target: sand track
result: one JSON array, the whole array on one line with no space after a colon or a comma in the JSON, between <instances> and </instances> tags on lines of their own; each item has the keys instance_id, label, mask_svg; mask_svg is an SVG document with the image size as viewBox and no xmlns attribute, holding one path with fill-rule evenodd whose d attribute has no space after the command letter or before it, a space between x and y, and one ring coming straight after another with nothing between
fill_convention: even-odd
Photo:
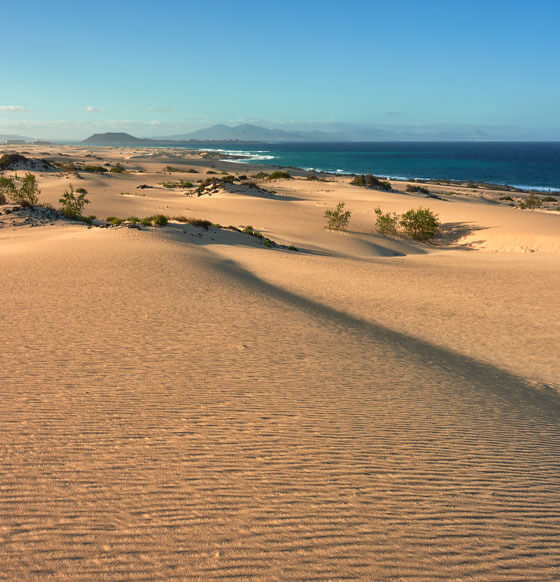
<instances>
[{"instance_id":1,"label":"sand track","mask_svg":"<svg viewBox=\"0 0 560 582\"><path fill-rule=\"evenodd\" d=\"M560 399L555 392L535 389L511 372L316 301L314 297L275 285L206 249L168 238L127 231L105 231L66 226L36 228L2 254L0 373L3 402L0 412L0 576L6 579L263 579L557 580L560 576Z\"/></svg>"}]
</instances>

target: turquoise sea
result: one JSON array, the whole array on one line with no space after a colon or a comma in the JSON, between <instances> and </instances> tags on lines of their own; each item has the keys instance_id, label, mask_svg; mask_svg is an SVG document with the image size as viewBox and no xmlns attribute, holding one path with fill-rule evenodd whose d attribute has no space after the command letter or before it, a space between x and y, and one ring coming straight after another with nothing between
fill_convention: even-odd
<instances>
[{"instance_id":1,"label":"turquoise sea","mask_svg":"<svg viewBox=\"0 0 560 582\"><path fill-rule=\"evenodd\" d=\"M501 184L545 191L560 191L560 142L444 142L302 143L233 145L212 143L199 145L200 149L210 149L241 155L248 162L297 167L311 170L341 173L371 173L383 177L463 180Z\"/></svg>"}]
</instances>

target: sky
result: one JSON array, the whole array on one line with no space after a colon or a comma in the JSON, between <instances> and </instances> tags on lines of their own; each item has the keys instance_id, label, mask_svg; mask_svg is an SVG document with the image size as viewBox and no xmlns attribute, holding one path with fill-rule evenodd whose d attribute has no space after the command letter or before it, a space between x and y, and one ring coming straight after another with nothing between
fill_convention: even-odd
<instances>
[{"instance_id":1,"label":"sky","mask_svg":"<svg viewBox=\"0 0 560 582\"><path fill-rule=\"evenodd\" d=\"M560 20L559 0L436 0L345 0L259 0L166 1L74 2L28 0L4 3L0 28L3 48L0 87L0 132L43 138L82 139L96 131L126 131L141 136L162 136L194 130L217 122L232 124L246 122L278 127L308 122L341 122L357 124L427 125L439 123L534 128L560 140L560 91L558 27Z\"/></svg>"}]
</instances>

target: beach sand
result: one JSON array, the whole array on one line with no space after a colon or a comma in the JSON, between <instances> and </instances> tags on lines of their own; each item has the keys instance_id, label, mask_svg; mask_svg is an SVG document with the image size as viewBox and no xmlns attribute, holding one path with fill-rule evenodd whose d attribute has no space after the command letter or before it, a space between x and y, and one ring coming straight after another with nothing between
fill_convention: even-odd
<instances>
[{"instance_id":1,"label":"beach sand","mask_svg":"<svg viewBox=\"0 0 560 582\"><path fill-rule=\"evenodd\" d=\"M24 146L31 156L53 158L60 152L89 163L122 162L131 174L38 174L42 202L55 204L68 184L88 189L87 215L108 216L186 215L238 227L250 225L283 247L266 248L256 237L212 227L208 231L174 221L162 229L97 228L62 220L36 227L11 225L12 215L0 215L0 384L3 389L0 432L0 579L123 580L149 579L384 580L558 580L560 576L560 375L558 371L560 278L560 212L522 211L481 200L479 192L466 191L440 200L351 186L347 177L331 177L327 183L301 178L258 183L276 193L221 191L197 198L160 186L163 181L203 179L209 169L251 173L259 168L154 150ZM375 207L391 212L429 206L443 221L446 234L433 246L373 233ZM347 232L325 231L324 211L343 199L353 215ZM199 170L195 173L163 173L169 164ZM430 187L442 197L455 187Z\"/></svg>"}]
</instances>

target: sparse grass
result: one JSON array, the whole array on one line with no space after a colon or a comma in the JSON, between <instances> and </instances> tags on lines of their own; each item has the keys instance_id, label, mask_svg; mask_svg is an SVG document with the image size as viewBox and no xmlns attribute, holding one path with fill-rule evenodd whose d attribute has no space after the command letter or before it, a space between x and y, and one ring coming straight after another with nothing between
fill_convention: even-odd
<instances>
[{"instance_id":1,"label":"sparse grass","mask_svg":"<svg viewBox=\"0 0 560 582\"><path fill-rule=\"evenodd\" d=\"M344 210L345 206L345 202L340 201L335 209L329 209L325 211L324 216L327 220L327 228L333 230L343 230L346 228L349 221L351 217L351 210Z\"/></svg>"},{"instance_id":2,"label":"sparse grass","mask_svg":"<svg viewBox=\"0 0 560 582\"><path fill-rule=\"evenodd\" d=\"M259 172L254 174L253 174L250 176L254 179L265 179L269 177L269 174L267 174L263 172Z\"/></svg>"},{"instance_id":3,"label":"sparse grass","mask_svg":"<svg viewBox=\"0 0 560 582\"><path fill-rule=\"evenodd\" d=\"M133 216L126 218L126 221L134 225L138 224L140 221L141 220L137 217Z\"/></svg>"},{"instance_id":4,"label":"sparse grass","mask_svg":"<svg viewBox=\"0 0 560 582\"><path fill-rule=\"evenodd\" d=\"M140 224L143 226L150 226L152 225L152 221L151 217L146 217L140 220Z\"/></svg>"},{"instance_id":5,"label":"sparse grass","mask_svg":"<svg viewBox=\"0 0 560 582\"><path fill-rule=\"evenodd\" d=\"M103 166L97 165L84 165L82 169L83 171L91 173L107 173L107 169Z\"/></svg>"},{"instance_id":6,"label":"sparse grass","mask_svg":"<svg viewBox=\"0 0 560 582\"><path fill-rule=\"evenodd\" d=\"M212 222L208 220L195 218L191 217L181 216L177 216L172 219L182 223L187 223L193 226L201 228L208 230L210 226L214 226Z\"/></svg>"},{"instance_id":7,"label":"sparse grass","mask_svg":"<svg viewBox=\"0 0 560 582\"><path fill-rule=\"evenodd\" d=\"M163 181L162 186L166 188L189 188L193 187L193 183L189 181L185 180L177 180L179 181L171 182L164 182Z\"/></svg>"},{"instance_id":8,"label":"sparse grass","mask_svg":"<svg viewBox=\"0 0 560 582\"><path fill-rule=\"evenodd\" d=\"M556 198L552 196L545 196L540 198L543 203L551 202L553 203L558 202L558 198Z\"/></svg>"},{"instance_id":9,"label":"sparse grass","mask_svg":"<svg viewBox=\"0 0 560 582\"><path fill-rule=\"evenodd\" d=\"M110 222L113 226L117 226L125 222L125 220L121 218L113 216L110 216L106 218L106 222Z\"/></svg>"},{"instance_id":10,"label":"sparse grass","mask_svg":"<svg viewBox=\"0 0 560 582\"><path fill-rule=\"evenodd\" d=\"M413 193L421 193L428 194L430 193L428 189L422 186L410 185L410 184L405 187L406 192Z\"/></svg>"},{"instance_id":11,"label":"sparse grass","mask_svg":"<svg viewBox=\"0 0 560 582\"><path fill-rule=\"evenodd\" d=\"M328 180L326 179L313 174L310 174L306 176L306 180L311 181L328 182Z\"/></svg>"},{"instance_id":12,"label":"sparse grass","mask_svg":"<svg viewBox=\"0 0 560 582\"><path fill-rule=\"evenodd\" d=\"M513 198L510 196L502 196L498 198L500 199L498 200L503 201L512 201L513 203Z\"/></svg>"}]
</instances>

